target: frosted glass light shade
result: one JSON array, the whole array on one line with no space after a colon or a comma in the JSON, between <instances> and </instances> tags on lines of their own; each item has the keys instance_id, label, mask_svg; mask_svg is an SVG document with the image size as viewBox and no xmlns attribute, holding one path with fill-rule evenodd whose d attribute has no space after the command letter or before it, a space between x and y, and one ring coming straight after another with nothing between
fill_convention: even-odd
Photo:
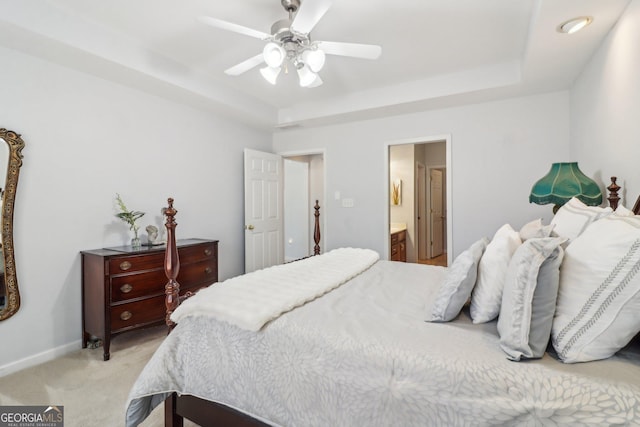
<instances>
[{"instance_id":1,"label":"frosted glass light shade","mask_svg":"<svg viewBox=\"0 0 640 427\"><path fill-rule=\"evenodd\" d=\"M267 65L273 68L277 68L281 66L286 56L285 50L279 45L273 42L268 42L265 46L263 50L263 56L265 61Z\"/></svg>"},{"instance_id":2,"label":"frosted glass light shade","mask_svg":"<svg viewBox=\"0 0 640 427\"><path fill-rule=\"evenodd\" d=\"M318 76L306 65L305 65L297 70L299 78L299 83L301 87L309 87L314 81Z\"/></svg>"},{"instance_id":3,"label":"frosted glass light shade","mask_svg":"<svg viewBox=\"0 0 640 427\"><path fill-rule=\"evenodd\" d=\"M266 81L273 85L275 85L277 80L277 78L282 68L278 67L273 67L267 66L260 69L260 72Z\"/></svg>"},{"instance_id":4,"label":"frosted glass light shade","mask_svg":"<svg viewBox=\"0 0 640 427\"><path fill-rule=\"evenodd\" d=\"M310 67L311 71L316 73L320 71L323 67L325 63L326 57L325 53L320 49L313 50L305 50L302 54L302 58L304 63Z\"/></svg>"},{"instance_id":5,"label":"frosted glass light shade","mask_svg":"<svg viewBox=\"0 0 640 427\"><path fill-rule=\"evenodd\" d=\"M306 87L313 88L317 87L323 84L323 82L319 75L316 74L316 75L313 81Z\"/></svg>"}]
</instances>

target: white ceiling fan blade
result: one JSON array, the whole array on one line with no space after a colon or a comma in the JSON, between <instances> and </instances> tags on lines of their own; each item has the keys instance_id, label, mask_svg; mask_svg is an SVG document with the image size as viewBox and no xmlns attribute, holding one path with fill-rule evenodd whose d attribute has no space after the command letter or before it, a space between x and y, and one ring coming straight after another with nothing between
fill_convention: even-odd
<instances>
[{"instance_id":1,"label":"white ceiling fan blade","mask_svg":"<svg viewBox=\"0 0 640 427\"><path fill-rule=\"evenodd\" d=\"M197 19L202 23L218 28L230 31L264 40L269 39L272 35L256 30L240 25L225 21L219 19L206 16L201 16Z\"/></svg>"},{"instance_id":2,"label":"white ceiling fan blade","mask_svg":"<svg viewBox=\"0 0 640 427\"><path fill-rule=\"evenodd\" d=\"M327 54L352 57L364 59L376 59L380 57L382 49L379 45L375 45L352 43L333 42L323 41L319 41L317 44L319 48L323 50Z\"/></svg>"},{"instance_id":3,"label":"white ceiling fan blade","mask_svg":"<svg viewBox=\"0 0 640 427\"><path fill-rule=\"evenodd\" d=\"M225 69L225 74L233 76L237 76L263 63L264 59L263 54L261 53L242 62L226 70Z\"/></svg>"},{"instance_id":4,"label":"white ceiling fan blade","mask_svg":"<svg viewBox=\"0 0 640 427\"><path fill-rule=\"evenodd\" d=\"M332 3L332 0L304 0L298 10L290 27L296 32L303 34L308 34L319 21L330 7Z\"/></svg>"}]
</instances>

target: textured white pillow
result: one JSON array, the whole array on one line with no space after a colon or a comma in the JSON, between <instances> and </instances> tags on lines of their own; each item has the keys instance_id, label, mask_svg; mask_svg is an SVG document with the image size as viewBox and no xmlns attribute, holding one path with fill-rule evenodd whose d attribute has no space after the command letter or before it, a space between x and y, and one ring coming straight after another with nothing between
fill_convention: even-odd
<instances>
[{"instance_id":1,"label":"textured white pillow","mask_svg":"<svg viewBox=\"0 0 640 427\"><path fill-rule=\"evenodd\" d=\"M561 207L557 212L551 222L554 227L553 232L558 236L567 238L571 240L577 237L592 223L597 220L609 215L614 211L609 207L603 208L595 206L588 206L578 199L574 197Z\"/></svg>"},{"instance_id":2,"label":"textured white pillow","mask_svg":"<svg viewBox=\"0 0 640 427\"><path fill-rule=\"evenodd\" d=\"M534 238L540 238L549 237L555 225L553 224L546 225L546 226L542 224L542 219L537 219L527 223L520 229L519 233L520 237L523 242L529 239Z\"/></svg>"},{"instance_id":3,"label":"textured white pillow","mask_svg":"<svg viewBox=\"0 0 640 427\"><path fill-rule=\"evenodd\" d=\"M621 205L619 205L613 213L614 215L619 216L626 217L630 216L634 216L635 214L630 210Z\"/></svg>"},{"instance_id":4,"label":"textured white pillow","mask_svg":"<svg viewBox=\"0 0 640 427\"><path fill-rule=\"evenodd\" d=\"M444 280L440 287L432 308L430 317L426 321L441 322L447 322L455 318L460 312L465 303L470 297L472 290L475 285L477 276L478 264L490 240L485 237L472 244L468 249L458 255L448 270Z\"/></svg>"},{"instance_id":5,"label":"textured white pillow","mask_svg":"<svg viewBox=\"0 0 640 427\"><path fill-rule=\"evenodd\" d=\"M516 250L510 262L505 281L505 285L497 327L500 337L500 345L511 360L518 361L522 358L539 358L543 356L549 341L555 311L559 280L559 270L564 254L561 244L567 239L556 237L530 238Z\"/></svg>"},{"instance_id":6,"label":"textured white pillow","mask_svg":"<svg viewBox=\"0 0 640 427\"><path fill-rule=\"evenodd\" d=\"M483 323L495 319L499 314L503 291L505 278L510 259L517 248L522 242L518 233L508 224L504 224L496 233L486 249L479 263L477 281L472 296L470 311L473 323Z\"/></svg>"},{"instance_id":7,"label":"textured white pillow","mask_svg":"<svg viewBox=\"0 0 640 427\"><path fill-rule=\"evenodd\" d=\"M610 357L629 342L640 330L640 218L611 215L592 224L567 247L561 271L559 292L552 332L553 345L561 360L568 363L596 360Z\"/></svg>"}]
</instances>

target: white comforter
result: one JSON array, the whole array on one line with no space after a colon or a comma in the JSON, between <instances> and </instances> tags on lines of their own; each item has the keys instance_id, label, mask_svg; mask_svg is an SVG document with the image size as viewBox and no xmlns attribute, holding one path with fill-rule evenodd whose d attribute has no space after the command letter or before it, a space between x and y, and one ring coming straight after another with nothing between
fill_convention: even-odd
<instances>
[{"instance_id":1,"label":"white comforter","mask_svg":"<svg viewBox=\"0 0 640 427\"><path fill-rule=\"evenodd\" d=\"M179 306L170 318L177 324L187 317L194 316L211 317L251 331L258 331L269 321L275 319L281 315L338 287L368 268L379 259L378 253L372 250L356 248L340 248L319 256L310 257L290 264L278 265L232 278L202 290Z\"/></svg>"},{"instance_id":2,"label":"white comforter","mask_svg":"<svg viewBox=\"0 0 640 427\"><path fill-rule=\"evenodd\" d=\"M500 349L495 322L473 326L465 312L452 323L428 323L423 320L446 269L419 265L380 261L344 285L266 325L258 333L244 330L225 322L199 316L184 318L161 346L141 374L131 391L126 417L128 426L135 426L173 390L224 403L277 426L364 426L545 425L568 424L579 425L640 425L640 355L627 352L607 360L566 366L547 354L541 361L509 362Z\"/></svg>"}]
</instances>

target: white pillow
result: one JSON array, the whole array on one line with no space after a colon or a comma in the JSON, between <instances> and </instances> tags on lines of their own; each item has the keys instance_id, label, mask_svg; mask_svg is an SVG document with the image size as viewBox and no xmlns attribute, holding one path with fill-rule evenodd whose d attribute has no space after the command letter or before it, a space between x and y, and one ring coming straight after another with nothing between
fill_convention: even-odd
<instances>
[{"instance_id":1,"label":"white pillow","mask_svg":"<svg viewBox=\"0 0 640 427\"><path fill-rule=\"evenodd\" d=\"M564 254L561 244L567 239L556 237L530 238L518 248L511 259L506 276L501 308L497 324L501 347L511 360L518 361L522 358L539 358L543 356L548 344L555 311L559 280L559 270Z\"/></svg>"},{"instance_id":2,"label":"white pillow","mask_svg":"<svg viewBox=\"0 0 640 427\"><path fill-rule=\"evenodd\" d=\"M623 217L612 215L592 224L567 247L561 271L559 292L552 332L553 345L561 360L568 363L579 362L608 358L629 342L640 330L640 217Z\"/></svg>"},{"instance_id":3,"label":"white pillow","mask_svg":"<svg viewBox=\"0 0 640 427\"><path fill-rule=\"evenodd\" d=\"M619 205L613 213L614 215L619 216L625 217L634 216L635 214L630 210L621 205Z\"/></svg>"},{"instance_id":4,"label":"white pillow","mask_svg":"<svg viewBox=\"0 0 640 427\"><path fill-rule=\"evenodd\" d=\"M574 197L562 206L557 212L551 222L554 227L554 233L558 236L567 238L571 240L577 237L593 222L609 215L614 211L609 207L603 208L595 206L588 206L578 199Z\"/></svg>"},{"instance_id":5,"label":"white pillow","mask_svg":"<svg viewBox=\"0 0 640 427\"><path fill-rule=\"evenodd\" d=\"M483 323L495 319L499 314L505 278L510 259L517 248L522 242L518 233L508 224L504 224L496 233L486 249L479 263L477 281L472 296L470 311L473 323Z\"/></svg>"},{"instance_id":6,"label":"white pillow","mask_svg":"<svg viewBox=\"0 0 640 427\"><path fill-rule=\"evenodd\" d=\"M537 219L527 223L520 229L519 233L520 237L523 242L529 239L534 238L540 238L549 237L555 225L553 224L546 225L546 226L542 224L542 219Z\"/></svg>"},{"instance_id":7,"label":"white pillow","mask_svg":"<svg viewBox=\"0 0 640 427\"><path fill-rule=\"evenodd\" d=\"M455 318L460 312L462 308L471 295L472 290L475 285L477 276L478 264L490 240L485 237L472 244L468 249L458 255L448 270L444 280L440 287L431 311L431 314L427 321L439 322L447 322Z\"/></svg>"}]
</instances>

